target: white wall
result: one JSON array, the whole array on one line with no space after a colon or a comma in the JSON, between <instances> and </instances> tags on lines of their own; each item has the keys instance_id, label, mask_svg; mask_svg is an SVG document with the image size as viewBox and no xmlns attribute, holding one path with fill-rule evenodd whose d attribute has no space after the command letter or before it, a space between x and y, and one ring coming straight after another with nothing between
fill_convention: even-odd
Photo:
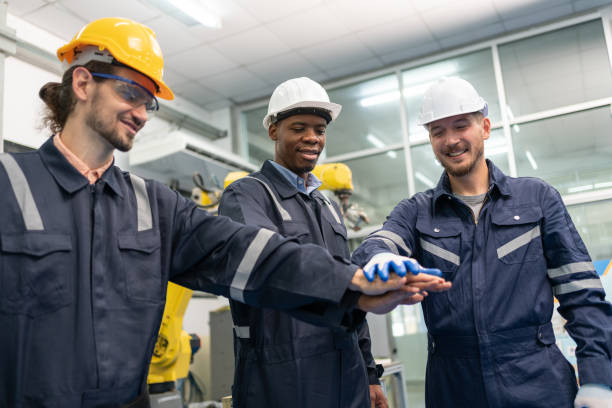
<instances>
[{"instance_id":1,"label":"white wall","mask_svg":"<svg viewBox=\"0 0 612 408\"><path fill-rule=\"evenodd\" d=\"M59 76L12 57L6 58L3 119L2 127L4 139L13 142L34 148L38 147L49 137L50 133L48 129L42 129L42 117L44 104L38 96L39 89L47 82L60 82Z\"/></svg>"}]
</instances>

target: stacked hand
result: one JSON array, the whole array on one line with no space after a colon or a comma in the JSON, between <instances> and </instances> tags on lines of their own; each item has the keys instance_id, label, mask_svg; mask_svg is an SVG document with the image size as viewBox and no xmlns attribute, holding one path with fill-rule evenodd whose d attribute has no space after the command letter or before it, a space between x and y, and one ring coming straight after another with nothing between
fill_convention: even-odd
<instances>
[{"instance_id":1,"label":"stacked hand","mask_svg":"<svg viewBox=\"0 0 612 408\"><path fill-rule=\"evenodd\" d=\"M358 302L357 307L362 310L379 314L383 314L393 310L398 304L414 304L422 301L428 295L427 291L444 291L450 289L451 284L439 276L443 275L440 270L424 268L414 259L401 256L390 253L382 253L374 256L366 265L363 270L359 269L354 275L349 288L363 293Z\"/></svg>"},{"instance_id":2,"label":"stacked hand","mask_svg":"<svg viewBox=\"0 0 612 408\"><path fill-rule=\"evenodd\" d=\"M579 390L574 403L574 408L608 408L612 407L612 391L610 387L606 385L594 384L584 384Z\"/></svg>"},{"instance_id":3,"label":"stacked hand","mask_svg":"<svg viewBox=\"0 0 612 408\"><path fill-rule=\"evenodd\" d=\"M423 268L415 259L393 254L394 253L380 253L373 256L369 262L364 266L364 273L370 282L374 281L376 274L384 281L388 280L390 271L394 272L401 277L405 276L410 271L414 276L423 273L441 277L442 275L441 270L434 268Z\"/></svg>"}]
</instances>

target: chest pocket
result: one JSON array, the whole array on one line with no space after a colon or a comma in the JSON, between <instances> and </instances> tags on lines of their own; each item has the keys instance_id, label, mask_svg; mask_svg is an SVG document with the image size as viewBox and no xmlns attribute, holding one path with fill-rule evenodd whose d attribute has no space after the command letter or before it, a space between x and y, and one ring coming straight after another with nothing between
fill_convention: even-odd
<instances>
[{"instance_id":1,"label":"chest pocket","mask_svg":"<svg viewBox=\"0 0 612 408\"><path fill-rule=\"evenodd\" d=\"M126 291L128 298L138 301L159 302L162 298L162 288L161 263L160 251L161 243L160 237L157 231L152 229L135 233L118 234L118 245L121 256L121 268L124 274L125 278Z\"/></svg>"},{"instance_id":2,"label":"chest pocket","mask_svg":"<svg viewBox=\"0 0 612 408\"><path fill-rule=\"evenodd\" d=\"M28 231L21 233L0 235L0 310L10 314L25 314L34 317L48 313L72 303L72 294L70 287L69 275L74 271L74 265L71 265L71 253L72 249L71 236L67 234L56 234L43 231Z\"/></svg>"},{"instance_id":3,"label":"chest pocket","mask_svg":"<svg viewBox=\"0 0 612 408\"><path fill-rule=\"evenodd\" d=\"M416 228L419 233L420 263L425 267L437 268L441 270L445 280L453 282L461 261L461 225L446 222L442 223L434 223L430 218L417 218ZM423 303L424 312L429 321L435 320L439 316L448 315L455 307L456 299L462 299L462 286L454 284L450 291L440 292L441 293L431 292L426 298Z\"/></svg>"},{"instance_id":4,"label":"chest pocket","mask_svg":"<svg viewBox=\"0 0 612 408\"><path fill-rule=\"evenodd\" d=\"M301 243L307 243L311 242L310 238L310 232L309 228L307 224L303 222L290 220L286 221L283 221L281 228L281 234L286 237L295 239Z\"/></svg>"},{"instance_id":5,"label":"chest pocket","mask_svg":"<svg viewBox=\"0 0 612 408\"><path fill-rule=\"evenodd\" d=\"M540 222L543 216L540 207L519 207L515 208L503 208L492 213L492 232L496 246L497 257L504 263L509 264L517 264L540 259L543 255L543 251L541 239Z\"/></svg>"},{"instance_id":6,"label":"chest pocket","mask_svg":"<svg viewBox=\"0 0 612 408\"><path fill-rule=\"evenodd\" d=\"M444 274L445 279L451 280L458 268L461 262L461 225L457 223L448 223L448 222L437 224L430 219L422 218L418 218L416 228L419 233L419 246L421 250L421 257L420 262L424 267L439 268Z\"/></svg>"}]
</instances>

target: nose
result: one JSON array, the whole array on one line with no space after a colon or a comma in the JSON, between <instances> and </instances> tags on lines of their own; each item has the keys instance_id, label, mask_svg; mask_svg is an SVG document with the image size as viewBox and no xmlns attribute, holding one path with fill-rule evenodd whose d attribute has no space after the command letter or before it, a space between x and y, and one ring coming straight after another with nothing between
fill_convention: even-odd
<instances>
[{"instance_id":1,"label":"nose","mask_svg":"<svg viewBox=\"0 0 612 408\"><path fill-rule=\"evenodd\" d=\"M141 104L141 105L133 109L132 112L133 117L137 124L140 125L144 124L148 119L148 114L146 110L145 104Z\"/></svg>"},{"instance_id":2,"label":"nose","mask_svg":"<svg viewBox=\"0 0 612 408\"><path fill-rule=\"evenodd\" d=\"M446 136L446 140L445 141L448 146L453 146L459 143L461 139L459 134L453 131L449 131Z\"/></svg>"},{"instance_id":3,"label":"nose","mask_svg":"<svg viewBox=\"0 0 612 408\"><path fill-rule=\"evenodd\" d=\"M314 128L315 127L307 127L307 129L305 133L303 138L304 142L311 144L317 144L320 140L319 134L317 132Z\"/></svg>"}]
</instances>

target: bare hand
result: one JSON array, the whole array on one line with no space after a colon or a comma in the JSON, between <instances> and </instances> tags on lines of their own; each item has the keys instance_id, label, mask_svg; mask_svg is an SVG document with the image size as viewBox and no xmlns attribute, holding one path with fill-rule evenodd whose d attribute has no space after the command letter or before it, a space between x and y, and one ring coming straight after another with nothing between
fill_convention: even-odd
<instances>
[{"instance_id":1,"label":"bare hand","mask_svg":"<svg viewBox=\"0 0 612 408\"><path fill-rule=\"evenodd\" d=\"M362 269L360 268L355 273L349 285L349 289L361 292L368 295L378 295L390 291L396 290L404 286L407 281L407 277L401 277L395 274L390 275L387 281L383 281L378 277L371 282L365 276Z\"/></svg>"},{"instance_id":2,"label":"bare hand","mask_svg":"<svg viewBox=\"0 0 612 408\"><path fill-rule=\"evenodd\" d=\"M381 385L369 385L370 396L371 404L371 408L389 408L387 400L382 389Z\"/></svg>"},{"instance_id":3,"label":"bare hand","mask_svg":"<svg viewBox=\"0 0 612 408\"><path fill-rule=\"evenodd\" d=\"M442 278L436 276L425 274L421 274L415 275L409 274L406 276L407 280L406 285L416 288L422 291L440 292L445 291L451 289L452 283L446 281Z\"/></svg>"},{"instance_id":4,"label":"bare hand","mask_svg":"<svg viewBox=\"0 0 612 408\"><path fill-rule=\"evenodd\" d=\"M386 314L401 304L414 304L422 301L427 294L422 292L417 288L405 285L399 289L380 295L375 296L365 295L361 295L357 303L357 308L363 311L378 314Z\"/></svg>"}]
</instances>

